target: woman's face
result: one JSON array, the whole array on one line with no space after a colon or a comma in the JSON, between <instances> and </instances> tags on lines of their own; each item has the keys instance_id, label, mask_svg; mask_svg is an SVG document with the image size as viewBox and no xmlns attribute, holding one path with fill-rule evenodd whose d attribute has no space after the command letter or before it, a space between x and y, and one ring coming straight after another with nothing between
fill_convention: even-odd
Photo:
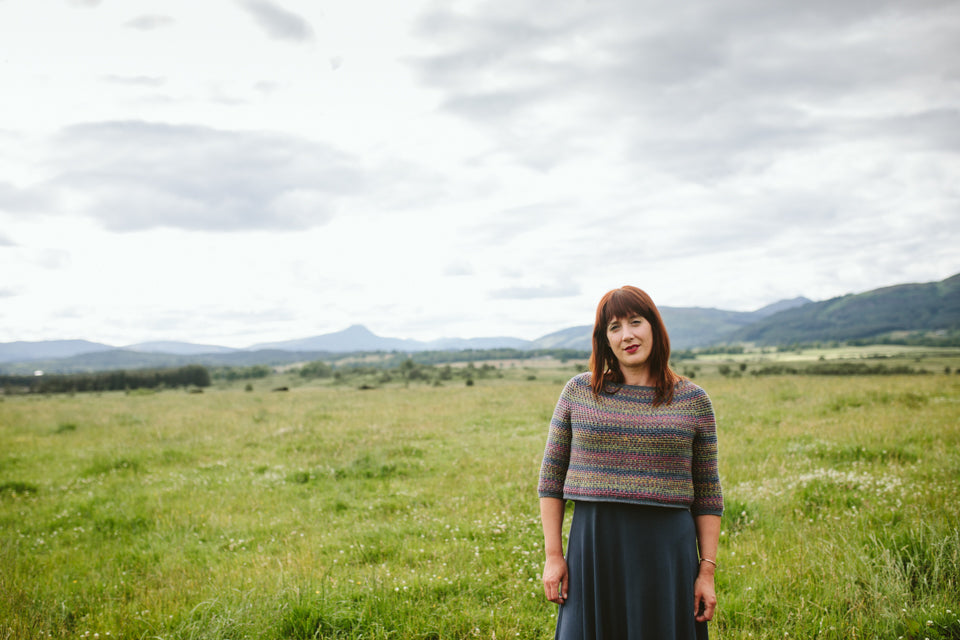
<instances>
[{"instance_id":1,"label":"woman's face","mask_svg":"<svg viewBox=\"0 0 960 640\"><path fill-rule=\"evenodd\" d=\"M622 372L642 370L648 368L648 362L653 343L653 336L652 327L647 319L639 315L633 315L628 317L611 319L606 328L606 336L610 348L619 362Z\"/></svg>"}]
</instances>

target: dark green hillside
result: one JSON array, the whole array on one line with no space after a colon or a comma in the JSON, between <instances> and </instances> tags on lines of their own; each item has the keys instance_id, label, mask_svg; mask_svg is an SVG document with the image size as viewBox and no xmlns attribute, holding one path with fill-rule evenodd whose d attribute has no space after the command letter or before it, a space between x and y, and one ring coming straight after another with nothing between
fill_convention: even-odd
<instances>
[{"instance_id":1,"label":"dark green hillside","mask_svg":"<svg viewBox=\"0 0 960 640\"><path fill-rule=\"evenodd\" d=\"M748 324L757 317L755 312L741 312L707 308L687 308L661 307L660 311L668 329L672 349L687 349L706 346L723 341L729 333ZM592 325L581 325L549 334L531 342L531 349L570 349L590 352L592 348L591 339Z\"/></svg>"},{"instance_id":2,"label":"dark green hillside","mask_svg":"<svg viewBox=\"0 0 960 640\"><path fill-rule=\"evenodd\" d=\"M891 286L856 295L848 295L781 312L730 334L728 341L751 342L764 345L779 345L831 341L844 341L880 338L895 332L960 332L960 273L940 282Z\"/></svg>"},{"instance_id":3,"label":"dark green hillside","mask_svg":"<svg viewBox=\"0 0 960 640\"><path fill-rule=\"evenodd\" d=\"M789 300L782 300L752 312L743 312L701 307L659 307L660 311L669 333L672 349L679 350L710 346L728 341L728 336L733 332L781 310L793 308L810 303L810 299L797 297ZM591 341L592 325L582 325L551 333L530 343L529 349L570 349L590 352L592 348Z\"/></svg>"},{"instance_id":4,"label":"dark green hillside","mask_svg":"<svg viewBox=\"0 0 960 640\"><path fill-rule=\"evenodd\" d=\"M807 298L797 298L790 300L784 300L752 312L743 312L701 307L660 307L660 311L669 333L672 348L678 350L704 347L728 341L731 333L772 314L776 310L801 306L810 302ZM569 349L591 351L591 339L592 325L581 325L552 333L531 342L530 349Z\"/></svg>"},{"instance_id":5,"label":"dark green hillside","mask_svg":"<svg viewBox=\"0 0 960 640\"><path fill-rule=\"evenodd\" d=\"M661 307L660 311L669 334L672 349L687 349L706 346L724 341L731 332L748 325L757 317L755 312L741 312L707 308L691 308Z\"/></svg>"}]
</instances>

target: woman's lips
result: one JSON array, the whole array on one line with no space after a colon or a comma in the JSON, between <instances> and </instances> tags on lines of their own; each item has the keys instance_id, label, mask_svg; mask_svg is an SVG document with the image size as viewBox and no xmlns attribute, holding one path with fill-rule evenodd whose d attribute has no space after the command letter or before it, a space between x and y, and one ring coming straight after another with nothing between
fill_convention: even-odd
<instances>
[{"instance_id":1,"label":"woman's lips","mask_svg":"<svg viewBox=\"0 0 960 640\"><path fill-rule=\"evenodd\" d=\"M633 345L627 348L626 347L626 351L631 354L635 353L639 348L639 346L637 345Z\"/></svg>"}]
</instances>

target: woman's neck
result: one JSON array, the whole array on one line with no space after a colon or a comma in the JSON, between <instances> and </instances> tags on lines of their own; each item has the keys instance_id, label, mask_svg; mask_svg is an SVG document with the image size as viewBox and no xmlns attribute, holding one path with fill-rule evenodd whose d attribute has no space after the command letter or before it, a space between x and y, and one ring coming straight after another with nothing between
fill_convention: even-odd
<instances>
[{"instance_id":1,"label":"woman's neck","mask_svg":"<svg viewBox=\"0 0 960 640\"><path fill-rule=\"evenodd\" d=\"M623 377L623 384L634 386L655 386L656 382L650 372L649 367L628 368L621 366L621 373Z\"/></svg>"}]
</instances>

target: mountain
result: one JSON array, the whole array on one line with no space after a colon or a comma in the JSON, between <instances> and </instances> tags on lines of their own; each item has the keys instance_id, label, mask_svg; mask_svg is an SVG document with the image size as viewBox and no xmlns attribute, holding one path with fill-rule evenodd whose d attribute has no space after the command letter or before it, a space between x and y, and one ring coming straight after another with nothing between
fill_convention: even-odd
<instances>
[{"instance_id":1,"label":"mountain","mask_svg":"<svg viewBox=\"0 0 960 640\"><path fill-rule=\"evenodd\" d=\"M443 338L423 343L425 350L449 351L472 349L476 350L493 349L528 349L531 342L520 338L504 337L490 337L488 338L472 338L468 339L456 338Z\"/></svg>"},{"instance_id":2,"label":"mountain","mask_svg":"<svg viewBox=\"0 0 960 640\"><path fill-rule=\"evenodd\" d=\"M771 304L751 313L758 318L766 317L778 312L803 306L814 301L804 297L794 297L796 298L782 300Z\"/></svg>"},{"instance_id":3,"label":"mountain","mask_svg":"<svg viewBox=\"0 0 960 640\"><path fill-rule=\"evenodd\" d=\"M561 330L548 334L531 342L530 349L571 349L587 351L592 350L591 339L592 325L583 325Z\"/></svg>"},{"instance_id":4,"label":"mountain","mask_svg":"<svg viewBox=\"0 0 960 640\"><path fill-rule=\"evenodd\" d=\"M341 331L300 339L278 342L255 344L250 349L265 349L340 352L365 351L406 351L423 350L422 343L414 340L379 337L361 325L353 325Z\"/></svg>"},{"instance_id":5,"label":"mountain","mask_svg":"<svg viewBox=\"0 0 960 640\"><path fill-rule=\"evenodd\" d=\"M249 349L254 350L265 349L288 350L307 350L332 351L331 346L335 348L346 345L358 345L363 344L370 345L370 350L375 350L373 343L381 339L361 325L353 325L338 332L305 338L283 341L253 344Z\"/></svg>"},{"instance_id":6,"label":"mountain","mask_svg":"<svg viewBox=\"0 0 960 640\"><path fill-rule=\"evenodd\" d=\"M796 298L777 302L752 312L740 312L709 308L701 308L659 307L660 311L669 334L672 349L677 350L708 346L727 341L728 336L733 332L781 310L795 308L809 303L808 298ZM555 332L534 340L529 347L535 349L572 349L588 351L592 349L591 342L592 325L583 325Z\"/></svg>"},{"instance_id":7,"label":"mountain","mask_svg":"<svg viewBox=\"0 0 960 640\"><path fill-rule=\"evenodd\" d=\"M235 351L191 355L160 353L147 353L121 349L80 354L66 358L9 363L0 363L0 374L23 375L39 370L49 373L76 373L122 369L167 368L197 364L214 367L219 366L240 367L258 365L276 366L323 359L331 356L330 352L310 352L277 350Z\"/></svg>"},{"instance_id":8,"label":"mountain","mask_svg":"<svg viewBox=\"0 0 960 640\"><path fill-rule=\"evenodd\" d=\"M960 332L960 273L939 282L906 284L886 287L859 294L851 294L778 312L734 332L727 337L729 342L750 342L762 345L783 345L797 343L875 339L897 332Z\"/></svg>"},{"instance_id":9,"label":"mountain","mask_svg":"<svg viewBox=\"0 0 960 640\"><path fill-rule=\"evenodd\" d=\"M739 312L708 308L687 308L661 307L660 311L669 334L672 349L676 350L693 348L722 342L729 333L746 326L757 319L759 311L751 312ZM543 349L572 349L588 351L592 349L591 342L592 325L583 325L552 333L533 341L530 348Z\"/></svg>"},{"instance_id":10,"label":"mountain","mask_svg":"<svg viewBox=\"0 0 960 640\"><path fill-rule=\"evenodd\" d=\"M21 341L6 343L0 343L0 362L14 362L39 359L55 359L66 358L80 354L111 350L117 347L83 340L54 340L52 341L39 341L35 342Z\"/></svg>"},{"instance_id":11,"label":"mountain","mask_svg":"<svg viewBox=\"0 0 960 640\"><path fill-rule=\"evenodd\" d=\"M705 346L725 341L726 336L733 331L748 325L757 319L756 312L741 312L707 308L687 308L661 307L660 311L669 334L672 349L679 350Z\"/></svg>"},{"instance_id":12,"label":"mountain","mask_svg":"<svg viewBox=\"0 0 960 640\"><path fill-rule=\"evenodd\" d=\"M939 332L954 341L960 340L960 273L940 282L903 284L814 303L803 297L780 301L749 313L709 308L660 307L675 350L743 342L767 345L859 340L884 340L892 334ZM328 358L333 354L376 351L389 352L510 348L519 349L571 349L588 352L591 348L591 325L581 325L554 332L531 341L507 337L465 339L441 338L429 342L378 336L359 324L341 331L297 340L259 344L242 350L212 345L200 345L178 342L145 342L122 349L83 340L0 343L0 373L23 373L38 370L68 372L129 368L181 366L194 363L215 366L277 365Z\"/></svg>"},{"instance_id":13,"label":"mountain","mask_svg":"<svg viewBox=\"0 0 960 640\"><path fill-rule=\"evenodd\" d=\"M443 338L427 342L410 339L390 338L377 336L362 325L353 325L342 331L301 339L279 342L257 344L249 349L268 349L314 351L324 351L334 353L365 351L407 351L483 349L502 348L526 348L530 341L507 337L477 338L471 339Z\"/></svg>"},{"instance_id":14,"label":"mountain","mask_svg":"<svg viewBox=\"0 0 960 640\"><path fill-rule=\"evenodd\" d=\"M123 347L124 350L134 351L142 353L160 353L180 355L190 355L220 353L227 353L236 351L236 349L220 346L171 341L154 341L140 343Z\"/></svg>"}]
</instances>

